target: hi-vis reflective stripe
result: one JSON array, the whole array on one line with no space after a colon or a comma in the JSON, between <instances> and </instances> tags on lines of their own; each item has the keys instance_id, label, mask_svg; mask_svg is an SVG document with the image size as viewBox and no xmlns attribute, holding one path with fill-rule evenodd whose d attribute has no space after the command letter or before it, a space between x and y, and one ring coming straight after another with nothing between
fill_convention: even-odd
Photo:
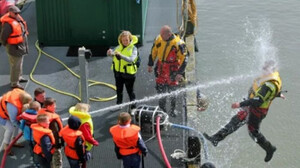
<instances>
[{"instance_id":1,"label":"hi-vis reflective stripe","mask_svg":"<svg viewBox=\"0 0 300 168\"><path fill-rule=\"evenodd\" d=\"M262 86L260 85L266 81L275 80L277 81L279 79L277 77L271 76L266 76L268 77L260 78L257 80L256 81L257 85L260 86Z\"/></svg>"}]
</instances>

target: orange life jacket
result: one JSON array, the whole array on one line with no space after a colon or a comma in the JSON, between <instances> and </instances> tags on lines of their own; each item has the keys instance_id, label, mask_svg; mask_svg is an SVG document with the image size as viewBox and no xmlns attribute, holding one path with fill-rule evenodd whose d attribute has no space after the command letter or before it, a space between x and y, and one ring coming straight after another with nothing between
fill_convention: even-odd
<instances>
[{"instance_id":1,"label":"orange life jacket","mask_svg":"<svg viewBox=\"0 0 300 168\"><path fill-rule=\"evenodd\" d=\"M26 125L30 125L37 122L36 120L37 116L36 114L29 114L25 112L23 112L19 117L18 116L19 120L23 119L27 122L25 122Z\"/></svg>"},{"instance_id":2,"label":"orange life jacket","mask_svg":"<svg viewBox=\"0 0 300 168\"><path fill-rule=\"evenodd\" d=\"M65 151L65 155L70 158L77 160L79 159L79 157L76 152L75 143L77 138L80 136L84 143L84 140L84 138L81 131L80 130L76 130L70 129L68 125L61 130L59 134L64 140L66 144L64 151ZM84 144L81 146L83 147L83 152L84 150Z\"/></svg>"},{"instance_id":3,"label":"orange life jacket","mask_svg":"<svg viewBox=\"0 0 300 168\"><path fill-rule=\"evenodd\" d=\"M23 105L20 99L20 94L25 92L25 91L21 89L16 88L12 90L3 95L1 101L0 113L0 117L4 119L9 119L9 116L7 110L7 106L6 108L7 103L11 103L13 105L18 109L18 113L17 116L21 114L22 113L22 109Z\"/></svg>"},{"instance_id":4,"label":"orange life jacket","mask_svg":"<svg viewBox=\"0 0 300 168\"><path fill-rule=\"evenodd\" d=\"M1 17L2 27L6 21L8 23L10 24L12 28L12 32L8 38L7 41L8 44L18 44L23 42L24 40L24 34L28 35L27 25L23 18L19 15L18 16L20 20L19 23L17 20L9 16L9 13L8 13ZM23 32L22 27L20 22L22 22L24 26L25 30L25 32Z\"/></svg>"},{"instance_id":5,"label":"orange life jacket","mask_svg":"<svg viewBox=\"0 0 300 168\"><path fill-rule=\"evenodd\" d=\"M53 145L55 144L55 139L53 134L51 130L47 128L45 128L36 123L37 124L32 124L31 126L33 133L33 138L36 144L34 147L33 151L35 154L42 155L44 158L44 155L42 151L41 142L42 141L40 141L42 137L46 135L50 137L51 142L52 146L51 152L53 155L54 151Z\"/></svg>"},{"instance_id":6,"label":"orange life jacket","mask_svg":"<svg viewBox=\"0 0 300 168\"><path fill-rule=\"evenodd\" d=\"M38 115L41 114L46 114L49 118L50 124L52 121L56 121L57 122L59 126L59 130L61 130L63 128L63 124L62 123L60 117L57 113L48 111L47 112L46 108L42 108L38 111Z\"/></svg>"},{"instance_id":7,"label":"orange life jacket","mask_svg":"<svg viewBox=\"0 0 300 168\"><path fill-rule=\"evenodd\" d=\"M138 139L138 134L141 128L135 125L130 125L130 127L121 128L120 125L116 125L110 128L110 132L112 135L115 143L119 148L119 153L124 156L140 152L140 151L137 145Z\"/></svg>"}]
</instances>

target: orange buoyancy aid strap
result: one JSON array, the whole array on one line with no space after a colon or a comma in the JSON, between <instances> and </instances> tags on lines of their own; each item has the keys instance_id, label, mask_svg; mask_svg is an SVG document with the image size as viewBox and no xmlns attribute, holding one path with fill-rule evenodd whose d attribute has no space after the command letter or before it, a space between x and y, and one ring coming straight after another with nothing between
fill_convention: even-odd
<instances>
[{"instance_id":1,"label":"orange buoyancy aid strap","mask_svg":"<svg viewBox=\"0 0 300 168\"><path fill-rule=\"evenodd\" d=\"M124 149L125 148L120 148L119 150L120 154L124 156L134 154L141 152L140 151L138 147L131 147Z\"/></svg>"}]
</instances>

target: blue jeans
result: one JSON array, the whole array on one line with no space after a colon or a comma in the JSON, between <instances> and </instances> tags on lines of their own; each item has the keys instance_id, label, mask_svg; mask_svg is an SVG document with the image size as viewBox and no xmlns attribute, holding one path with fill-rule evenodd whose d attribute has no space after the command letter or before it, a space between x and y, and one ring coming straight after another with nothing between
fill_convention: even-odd
<instances>
[{"instance_id":1,"label":"blue jeans","mask_svg":"<svg viewBox=\"0 0 300 168\"><path fill-rule=\"evenodd\" d=\"M133 155L122 156L123 163L123 167L126 168L140 168L140 164L141 158L139 154L131 154Z\"/></svg>"},{"instance_id":2,"label":"blue jeans","mask_svg":"<svg viewBox=\"0 0 300 168\"><path fill-rule=\"evenodd\" d=\"M79 160L76 160L69 158L68 159L70 166L70 168L80 168L80 164Z\"/></svg>"}]
</instances>

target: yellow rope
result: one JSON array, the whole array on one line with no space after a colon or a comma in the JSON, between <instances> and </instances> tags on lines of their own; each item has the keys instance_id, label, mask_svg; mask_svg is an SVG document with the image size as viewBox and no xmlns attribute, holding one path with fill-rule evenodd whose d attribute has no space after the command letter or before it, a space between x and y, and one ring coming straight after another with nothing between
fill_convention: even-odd
<instances>
[{"instance_id":1,"label":"yellow rope","mask_svg":"<svg viewBox=\"0 0 300 168\"><path fill-rule=\"evenodd\" d=\"M196 7L195 0L189 0L188 11L189 21L195 26L196 26L197 20L197 11Z\"/></svg>"},{"instance_id":2,"label":"yellow rope","mask_svg":"<svg viewBox=\"0 0 300 168\"><path fill-rule=\"evenodd\" d=\"M186 31L187 23L189 20L192 23L195 28L195 32L196 31L197 23L197 10L195 0L182 0L181 10L182 14L182 25L180 29L183 33L183 37L184 36Z\"/></svg>"},{"instance_id":3,"label":"yellow rope","mask_svg":"<svg viewBox=\"0 0 300 168\"><path fill-rule=\"evenodd\" d=\"M78 100L79 101L81 101L80 97L74 94L60 90L50 86L38 81L33 78L33 74L36 68L42 54L43 54L59 63L63 66L74 76L78 78L80 78L81 77L68 67L68 66L58 59L45 52L39 47L38 42L39 41L36 41L35 46L37 48L38 52L38 56L35 63L33 68L30 74L30 79L34 82L51 90L58 93L72 97ZM114 90L116 90L116 86L106 83L93 80L87 80L90 82L89 86L99 85L103 85L108 87ZM116 98L116 95L114 95L114 96L106 98L89 98L89 100L96 101L108 101L112 100Z\"/></svg>"}]
</instances>

